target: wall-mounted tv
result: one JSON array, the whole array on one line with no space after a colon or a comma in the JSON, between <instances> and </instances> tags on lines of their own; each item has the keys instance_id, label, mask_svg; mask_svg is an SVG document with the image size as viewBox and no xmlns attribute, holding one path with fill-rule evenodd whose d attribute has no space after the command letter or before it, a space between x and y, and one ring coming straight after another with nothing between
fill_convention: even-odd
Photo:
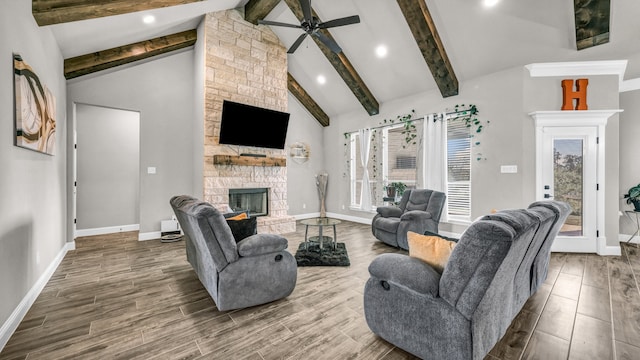
<instances>
[{"instance_id":1,"label":"wall-mounted tv","mask_svg":"<svg viewBox=\"0 0 640 360\"><path fill-rule=\"evenodd\" d=\"M221 144L247 146L280 149L284 149L290 114L282 112L224 100L222 112L219 142Z\"/></svg>"}]
</instances>

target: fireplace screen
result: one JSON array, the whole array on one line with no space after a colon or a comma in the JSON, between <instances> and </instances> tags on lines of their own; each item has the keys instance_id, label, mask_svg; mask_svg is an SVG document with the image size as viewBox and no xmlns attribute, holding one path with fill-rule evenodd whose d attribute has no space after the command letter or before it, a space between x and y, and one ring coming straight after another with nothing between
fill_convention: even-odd
<instances>
[{"instance_id":1,"label":"fireplace screen","mask_svg":"<svg viewBox=\"0 0 640 360\"><path fill-rule=\"evenodd\" d=\"M241 189L229 189L229 206L235 211L247 211L250 216L264 216L268 215L268 188L243 188Z\"/></svg>"}]
</instances>

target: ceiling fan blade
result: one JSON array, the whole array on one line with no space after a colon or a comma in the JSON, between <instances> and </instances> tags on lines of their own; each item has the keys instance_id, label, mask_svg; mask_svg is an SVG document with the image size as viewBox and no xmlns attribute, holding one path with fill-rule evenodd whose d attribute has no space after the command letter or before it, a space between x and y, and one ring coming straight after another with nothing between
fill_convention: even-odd
<instances>
[{"instance_id":1,"label":"ceiling fan blade","mask_svg":"<svg viewBox=\"0 0 640 360\"><path fill-rule=\"evenodd\" d=\"M302 26L298 25L291 24L278 22L271 21L265 20L260 20L259 19L258 24L265 25L278 26L294 28L302 28Z\"/></svg>"},{"instance_id":2,"label":"ceiling fan blade","mask_svg":"<svg viewBox=\"0 0 640 360\"><path fill-rule=\"evenodd\" d=\"M299 0L303 13L305 22L306 21L311 22L312 18L311 4L311 0Z\"/></svg>"},{"instance_id":3,"label":"ceiling fan blade","mask_svg":"<svg viewBox=\"0 0 640 360\"><path fill-rule=\"evenodd\" d=\"M299 36L292 46L291 46L287 52L289 54L293 54L296 50L302 43L308 34L307 33L303 33L303 34Z\"/></svg>"},{"instance_id":4,"label":"ceiling fan blade","mask_svg":"<svg viewBox=\"0 0 640 360\"><path fill-rule=\"evenodd\" d=\"M324 29L341 26L359 23L360 19L358 15L353 15L355 16L351 16L332 20L318 24L318 28Z\"/></svg>"},{"instance_id":5,"label":"ceiling fan blade","mask_svg":"<svg viewBox=\"0 0 640 360\"><path fill-rule=\"evenodd\" d=\"M333 40L330 38L326 36L321 32L317 31L317 32L312 33L312 35L316 36L321 42L331 49L334 53L338 54L342 52L342 50L338 44Z\"/></svg>"}]
</instances>

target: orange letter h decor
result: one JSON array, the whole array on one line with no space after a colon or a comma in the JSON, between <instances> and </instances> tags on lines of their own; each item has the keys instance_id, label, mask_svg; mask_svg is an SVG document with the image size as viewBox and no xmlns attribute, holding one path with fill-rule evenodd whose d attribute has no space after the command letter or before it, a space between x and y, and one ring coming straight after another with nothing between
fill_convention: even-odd
<instances>
[{"instance_id":1,"label":"orange letter h decor","mask_svg":"<svg viewBox=\"0 0 640 360\"><path fill-rule=\"evenodd\" d=\"M563 90L563 102L561 110L574 110L573 104L573 100L576 99L576 103L575 110L588 110L587 101L587 93L588 79L576 79L576 91L573 91L573 80L566 79L561 82Z\"/></svg>"}]
</instances>

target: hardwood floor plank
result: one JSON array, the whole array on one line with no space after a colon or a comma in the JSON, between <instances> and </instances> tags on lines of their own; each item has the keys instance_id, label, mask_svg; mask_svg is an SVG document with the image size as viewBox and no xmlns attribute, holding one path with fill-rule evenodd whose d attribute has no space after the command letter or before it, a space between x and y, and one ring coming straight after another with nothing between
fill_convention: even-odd
<instances>
[{"instance_id":1,"label":"hardwood floor plank","mask_svg":"<svg viewBox=\"0 0 640 360\"><path fill-rule=\"evenodd\" d=\"M584 276L583 281L583 285L586 285L598 288L605 289L609 289L609 281L607 263L607 258L593 254L588 254L586 258Z\"/></svg>"},{"instance_id":2,"label":"hardwood floor plank","mask_svg":"<svg viewBox=\"0 0 640 360\"><path fill-rule=\"evenodd\" d=\"M616 360L637 360L640 353L640 348L623 342L615 341L616 353Z\"/></svg>"},{"instance_id":3,"label":"hardwood floor plank","mask_svg":"<svg viewBox=\"0 0 640 360\"><path fill-rule=\"evenodd\" d=\"M576 314L573 336L571 340L569 355L569 360L613 360L613 341L611 337L611 323L580 314Z\"/></svg>"},{"instance_id":4,"label":"hardwood floor plank","mask_svg":"<svg viewBox=\"0 0 640 360\"><path fill-rule=\"evenodd\" d=\"M611 291L611 296L614 301L626 301L637 304L640 304L640 295L633 271L629 263L623 258L618 256L609 258L609 271Z\"/></svg>"},{"instance_id":5,"label":"hardwood floor plank","mask_svg":"<svg viewBox=\"0 0 640 360\"><path fill-rule=\"evenodd\" d=\"M566 360L569 352L569 341L559 338L541 331L535 331L521 359L526 360Z\"/></svg>"},{"instance_id":6,"label":"hardwood floor plank","mask_svg":"<svg viewBox=\"0 0 640 360\"><path fill-rule=\"evenodd\" d=\"M583 276L585 267L586 255L584 254L568 254L565 262L561 269L561 273L569 274L574 275L581 277Z\"/></svg>"},{"instance_id":7,"label":"hardwood floor plank","mask_svg":"<svg viewBox=\"0 0 640 360\"><path fill-rule=\"evenodd\" d=\"M503 337L494 347L489 354L496 358L505 360L509 359L518 360L526 347L532 335L538 319L539 315L533 312L525 311L521 311L514 319L507 332Z\"/></svg>"},{"instance_id":8,"label":"hardwood floor plank","mask_svg":"<svg viewBox=\"0 0 640 360\"><path fill-rule=\"evenodd\" d=\"M628 344L640 344L640 305L624 301L614 300L612 301L613 315L614 337L616 341L624 342Z\"/></svg>"},{"instance_id":9,"label":"hardwood floor plank","mask_svg":"<svg viewBox=\"0 0 640 360\"><path fill-rule=\"evenodd\" d=\"M577 307L577 301L563 297L551 294L535 329L548 334L568 341L571 339Z\"/></svg>"},{"instance_id":10,"label":"hardwood floor plank","mask_svg":"<svg viewBox=\"0 0 640 360\"><path fill-rule=\"evenodd\" d=\"M552 285L547 284L543 283L538 289L527 301L524 305L523 308L524 311L532 312L537 314L541 314L544 307L551 292Z\"/></svg>"},{"instance_id":11,"label":"hardwood floor plank","mask_svg":"<svg viewBox=\"0 0 640 360\"><path fill-rule=\"evenodd\" d=\"M580 314L586 315L607 322L611 323L611 308L609 299L610 297L608 288L601 288L583 285L581 289L580 298L579 297L577 312Z\"/></svg>"},{"instance_id":12,"label":"hardwood floor plank","mask_svg":"<svg viewBox=\"0 0 640 360\"><path fill-rule=\"evenodd\" d=\"M582 277L577 275L561 272L558 277L552 289L551 294L558 296L560 296L574 300L578 300L580 293Z\"/></svg>"}]
</instances>

